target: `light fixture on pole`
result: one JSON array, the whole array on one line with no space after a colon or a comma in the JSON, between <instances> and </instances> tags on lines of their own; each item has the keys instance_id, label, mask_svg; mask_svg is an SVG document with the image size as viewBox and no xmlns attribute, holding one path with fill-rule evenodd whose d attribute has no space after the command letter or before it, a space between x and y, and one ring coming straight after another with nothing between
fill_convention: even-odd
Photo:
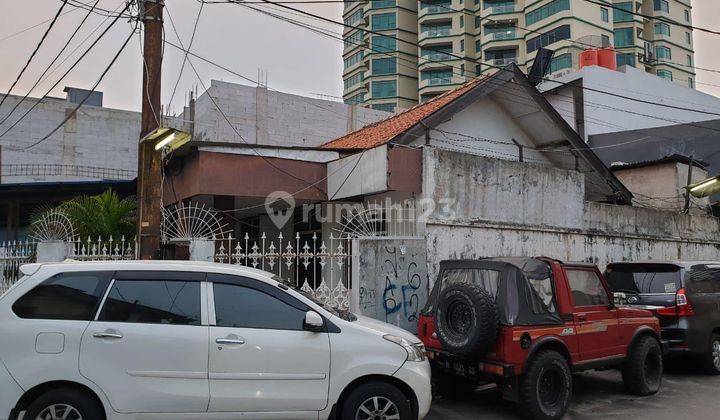
<instances>
[{"instance_id":1,"label":"light fixture on pole","mask_svg":"<svg viewBox=\"0 0 720 420\"><path fill-rule=\"evenodd\" d=\"M191 140L192 136L190 133L171 128L164 127L166 128L158 128L154 130L142 139L141 142L151 142L155 144L154 147L155 151L165 148L169 148L169 150L174 150Z\"/></svg>"},{"instance_id":2,"label":"light fixture on pole","mask_svg":"<svg viewBox=\"0 0 720 420\"><path fill-rule=\"evenodd\" d=\"M720 176L716 176L693 184L691 184L685 187L693 197L701 198L709 196L720 192Z\"/></svg>"}]
</instances>

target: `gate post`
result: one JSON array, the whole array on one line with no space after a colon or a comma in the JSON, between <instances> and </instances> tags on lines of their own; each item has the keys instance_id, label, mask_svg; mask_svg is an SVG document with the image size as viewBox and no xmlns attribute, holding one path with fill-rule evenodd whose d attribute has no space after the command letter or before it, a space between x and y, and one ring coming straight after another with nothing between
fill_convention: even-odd
<instances>
[{"instance_id":1,"label":"gate post","mask_svg":"<svg viewBox=\"0 0 720 420\"><path fill-rule=\"evenodd\" d=\"M360 313L360 307L359 303L360 297L360 266L359 262L360 252L359 240L355 238L350 239L351 247L351 262L350 260L351 268L351 277L348 282L350 288L349 311L356 313Z\"/></svg>"},{"instance_id":2,"label":"gate post","mask_svg":"<svg viewBox=\"0 0 720 420\"><path fill-rule=\"evenodd\" d=\"M45 240L47 241L42 241L37 244L37 256L36 261L40 263L49 262L63 262L69 255L69 249L72 245L72 243L67 243L61 240Z\"/></svg>"},{"instance_id":3,"label":"gate post","mask_svg":"<svg viewBox=\"0 0 720 420\"><path fill-rule=\"evenodd\" d=\"M194 261L213 262L215 254L215 241L211 239L198 238L190 239L190 244L189 248L190 254L190 260Z\"/></svg>"}]
</instances>

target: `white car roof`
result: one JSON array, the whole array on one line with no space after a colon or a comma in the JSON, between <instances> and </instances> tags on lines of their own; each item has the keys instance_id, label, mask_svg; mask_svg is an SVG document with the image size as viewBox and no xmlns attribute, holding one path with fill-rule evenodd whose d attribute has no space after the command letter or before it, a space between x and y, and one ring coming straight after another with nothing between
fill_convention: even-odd
<instances>
[{"instance_id":1,"label":"white car roof","mask_svg":"<svg viewBox=\"0 0 720 420\"><path fill-rule=\"evenodd\" d=\"M170 260L136 260L114 261L83 261L67 260L63 262L49 263L38 263L21 266L21 271L26 272L23 267L29 268L33 265L34 270L27 270L33 272L42 267L59 269L59 271L100 270L132 270L173 271L206 272L242 275L248 275L254 278L270 279L276 274L254 268L235 264L229 264L209 262Z\"/></svg>"}]
</instances>

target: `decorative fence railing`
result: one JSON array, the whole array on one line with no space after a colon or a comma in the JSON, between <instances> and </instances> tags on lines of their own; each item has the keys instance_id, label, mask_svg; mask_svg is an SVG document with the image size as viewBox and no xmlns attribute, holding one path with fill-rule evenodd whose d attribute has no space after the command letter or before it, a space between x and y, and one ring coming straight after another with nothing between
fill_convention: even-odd
<instances>
[{"instance_id":1,"label":"decorative fence railing","mask_svg":"<svg viewBox=\"0 0 720 420\"><path fill-rule=\"evenodd\" d=\"M286 239L282 233L272 237L262 233L259 238L250 238L248 234L241 238L229 238L216 240L215 251L215 262L238 264L271 272L283 279L290 282L319 301L335 308L347 309L349 305L350 271L350 238L331 233L328 237L322 238L316 232L305 236L298 233Z\"/></svg>"},{"instance_id":2,"label":"decorative fence railing","mask_svg":"<svg viewBox=\"0 0 720 420\"><path fill-rule=\"evenodd\" d=\"M36 243L27 241L19 242L14 241L12 242L2 242L0 245L0 294L4 293L11 286L20 278L20 274L19 267L24 264L35 262Z\"/></svg>"},{"instance_id":3,"label":"decorative fence railing","mask_svg":"<svg viewBox=\"0 0 720 420\"><path fill-rule=\"evenodd\" d=\"M112 261L137 259L137 248L135 239L128 241L123 237L116 239L111 237L107 239L100 238L83 240L77 239L66 242L68 258L80 261ZM0 243L0 294L2 294L20 278L21 274L19 269L21 265L36 262L37 260L38 242L30 241L6 242Z\"/></svg>"},{"instance_id":4,"label":"decorative fence railing","mask_svg":"<svg viewBox=\"0 0 720 420\"><path fill-rule=\"evenodd\" d=\"M112 236L107 239L99 238L94 239L88 238L84 241L79 239L69 242L71 245L69 252L68 258L80 261L97 261L132 260L137 258L137 244L135 239L128 240L123 236L119 239L114 239Z\"/></svg>"}]
</instances>

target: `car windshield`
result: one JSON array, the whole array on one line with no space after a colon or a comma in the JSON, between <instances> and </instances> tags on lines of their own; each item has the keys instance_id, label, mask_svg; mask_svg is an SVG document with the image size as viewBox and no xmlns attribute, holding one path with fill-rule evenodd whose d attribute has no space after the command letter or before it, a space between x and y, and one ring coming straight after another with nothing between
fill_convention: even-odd
<instances>
[{"instance_id":1,"label":"car windshield","mask_svg":"<svg viewBox=\"0 0 720 420\"><path fill-rule=\"evenodd\" d=\"M613 292L626 292L644 294L674 294L682 287L680 267L672 264L610 264L606 271L606 278Z\"/></svg>"},{"instance_id":2,"label":"car windshield","mask_svg":"<svg viewBox=\"0 0 720 420\"><path fill-rule=\"evenodd\" d=\"M311 294L303 290L295 284L290 281L284 279L274 275L273 280L278 282L287 286L311 301L325 310L338 317L347 321L353 322L357 320L357 317L352 313L346 310L342 310L337 308L334 308L319 300Z\"/></svg>"}]
</instances>

